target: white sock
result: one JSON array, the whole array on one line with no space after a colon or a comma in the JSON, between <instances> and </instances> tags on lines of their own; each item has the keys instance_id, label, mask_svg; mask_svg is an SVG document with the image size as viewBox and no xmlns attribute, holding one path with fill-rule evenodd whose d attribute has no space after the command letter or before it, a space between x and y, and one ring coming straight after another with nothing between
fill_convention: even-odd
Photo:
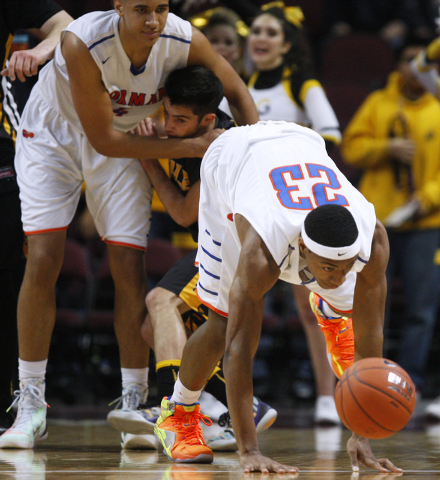
<instances>
[{"instance_id":1,"label":"white sock","mask_svg":"<svg viewBox=\"0 0 440 480\"><path fill-rule=\"evenodd\" d=\"M39 378L44 384L47 364L48 360L47 359L42 361L31 362L25 361L19 358L19 378L20 382L25 383L27 379L34 378Z\"/></svg>"},{"instance_id":2,"label":"white sock","mask_svg":"<svg viewBox=\"0 0 440 480\"><path fill-rule=\"evenodd\" d=\"M201 394L201 390L197 391L192 391L188 389L184 386L180 380L179 374L174 387L173 394L171 398L171 401L182 404L187 405L191 405L197 402Z\"/></svg>"},{"instance_id":3,"label":"white sock","mask_svg":"<svg viewBox=\"0 0 440 480\"><path fill-rule=\"evenodd\" d=\"M147 367L145 368L140 368L136 369L130 368L121 368L122 384L123 389L127 389L130 385L135 384L144 385L146 388L148 385L148 378L149 368Z\"/></svg>"}]
</instances>

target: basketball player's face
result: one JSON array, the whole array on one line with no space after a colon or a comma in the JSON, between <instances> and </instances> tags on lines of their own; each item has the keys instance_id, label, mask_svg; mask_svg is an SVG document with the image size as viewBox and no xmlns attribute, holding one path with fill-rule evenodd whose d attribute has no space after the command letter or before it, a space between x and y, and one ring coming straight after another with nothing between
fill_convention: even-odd
<instances>
[{"instance_id":1,"label":"basketball player's face","mask_svg":"<svg viewBox=\"0 0 440 480\"><path fill-rule=\"evenodd\" d=\"M164 100L165 120L165 130L169 138L170 137L177 137L181 138L186 137L196 137L201 135L205 132L202 124L203 118L200 120L198 115L194 114L192 108L180 105L172 105L166 96Z\"/></svg>"},{"instance_id":2,"label":"basketball player's face","mask_svg":"<svg viewBox=\"0 0 440 480\"><path fill-rule=\"evenodd\" d=\"M121 38L128 36L140 45L147 46L151 46L155 44L163 30L165 26L169 10L169 0L115 0L115 8L121 19L120 27L121 31Z\"/></svg>"},{"instance_id":3,"label":"basketball player's face","mask_svg":"<svg viewBox=\"0 0 440 480\"><path fill-rule=\"evenodd\" d=\"M305 245L302 239L299 240L300 255L306 260L308 269L315 279L321 288L328 289L335 289L341 286L346 281L346 277L353 267L358 257L356 254L356 256L346 260L333 260L322 257L310 251Z\"/></svg>"},{"instance_id":4,"label":"basketball player's face","mask_svg":"<svg viewBox=\"0 0 440 480\"><path fill-rule=\"evenodd\" d=\"M258 70L269 70L277 67L282 64L284 55L288 52L291 46L290 42L285 42L283 29L281 24L276 18L269 14L262 14L254 20L252 24L249 39L249 50L251 59Z\"/></svg>"}]
</instances>

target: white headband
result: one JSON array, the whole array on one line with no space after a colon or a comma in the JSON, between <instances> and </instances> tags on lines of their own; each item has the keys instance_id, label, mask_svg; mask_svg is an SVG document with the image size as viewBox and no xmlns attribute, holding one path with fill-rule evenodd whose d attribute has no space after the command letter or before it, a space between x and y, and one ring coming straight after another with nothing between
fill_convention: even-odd
<instances>
[{"instance_id":1,"label":"white headband","mask_svg":"<svg viewBox=\"0 0 440 480\"><path fill-rule=\"evenodd\" d=\"M331 247L322 245L316 242L309 237L306 232L304 222L301 231L301 235L304 242L307 248L315 254L324 258L335 260L343 260L352 258L360 253L360 235L358 234L356 241L352 245L341 247Z\"/></svg>"}]
</instances>

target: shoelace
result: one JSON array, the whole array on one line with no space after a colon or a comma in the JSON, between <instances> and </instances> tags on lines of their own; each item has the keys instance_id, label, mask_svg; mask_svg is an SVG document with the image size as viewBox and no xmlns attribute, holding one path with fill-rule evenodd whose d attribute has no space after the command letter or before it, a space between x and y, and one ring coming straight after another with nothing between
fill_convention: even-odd
<instances>
[{"instance_id":1,"label":"shoelace","mask_svg":"<svg viewBox=\"0 0 440 480\"><path fill-rule=\"evenodd\" d=\"M229 411L227 411L220 415L218 422L219 426L223 427L226 426L228 427L226 428L231 428L231 423Z\"/></svg>"},{"instance_id":2,"label":"shoelace","mask_svg":"<svg viewBox=\"0 0 440 480\"><path fill-rule=\"evenodd\" d=\"M115 409L117 409L126 402L128 409L136 409L140 403L141 397L135 385L131 385L126 392L116 399L109 403L109 406L116 404Z\"/></svg>"},{"instance_id":3,"label":"shoelace","mask_svg":"<svg viewBox=\"0 0 440 480\"><path fill-rule=\"evenodd\" d=\"M14 391L15 399L7 410L8 413L15 404L21 400L20 409L20 415L16 418L15 428L19 427L22 423L26 423L34 412L37 407L44 406L51 407L43 400L41 392L37 386L31 384L27 384L22 390L18 390ZM25 402L26 396L31 397L31 401Z\"/></svg>"},{"instance_id":4,"label":"shoelace","mask_svg":"<svg viewBox=\"0 0 440 480\"><path fill-rule=\"evenodd\" d=\"M213 422L208 416L206 416L199 411L198 412L188 413L183 413L183 414L171 417L173 422L173 425L180 434L182 434L187 444L194 445L199 445L205 442L202 440L203 436L202 428L199 423L200 419L206 426L211 426Z\"/></svg>"}]
</instances>

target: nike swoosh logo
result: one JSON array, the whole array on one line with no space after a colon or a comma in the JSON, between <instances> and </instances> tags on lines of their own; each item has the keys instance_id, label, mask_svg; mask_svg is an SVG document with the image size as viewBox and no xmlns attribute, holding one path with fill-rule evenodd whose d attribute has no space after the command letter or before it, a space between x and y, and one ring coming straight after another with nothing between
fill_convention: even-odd
<instances>
[{"instance_id":1,"label":"nike swoosh logo","mask_svg":"<svg viewBox=\"0 0 440 480\"><path fill-rule=\"evenodd\" d=\"M342 256L346 254L346 252L344 253L338 253L338 256Z\"/></svg>"},{"instance_id":2,"label":"nike swoosh logo","mask_svg":"<svg viewBox=\"0 0 440 480\"><path fill-rule=\"evenodd\" d=\"M105 64L111 57L110 55L108 58L102 61L102 64Z\"/></svg>"}]
</instances>

